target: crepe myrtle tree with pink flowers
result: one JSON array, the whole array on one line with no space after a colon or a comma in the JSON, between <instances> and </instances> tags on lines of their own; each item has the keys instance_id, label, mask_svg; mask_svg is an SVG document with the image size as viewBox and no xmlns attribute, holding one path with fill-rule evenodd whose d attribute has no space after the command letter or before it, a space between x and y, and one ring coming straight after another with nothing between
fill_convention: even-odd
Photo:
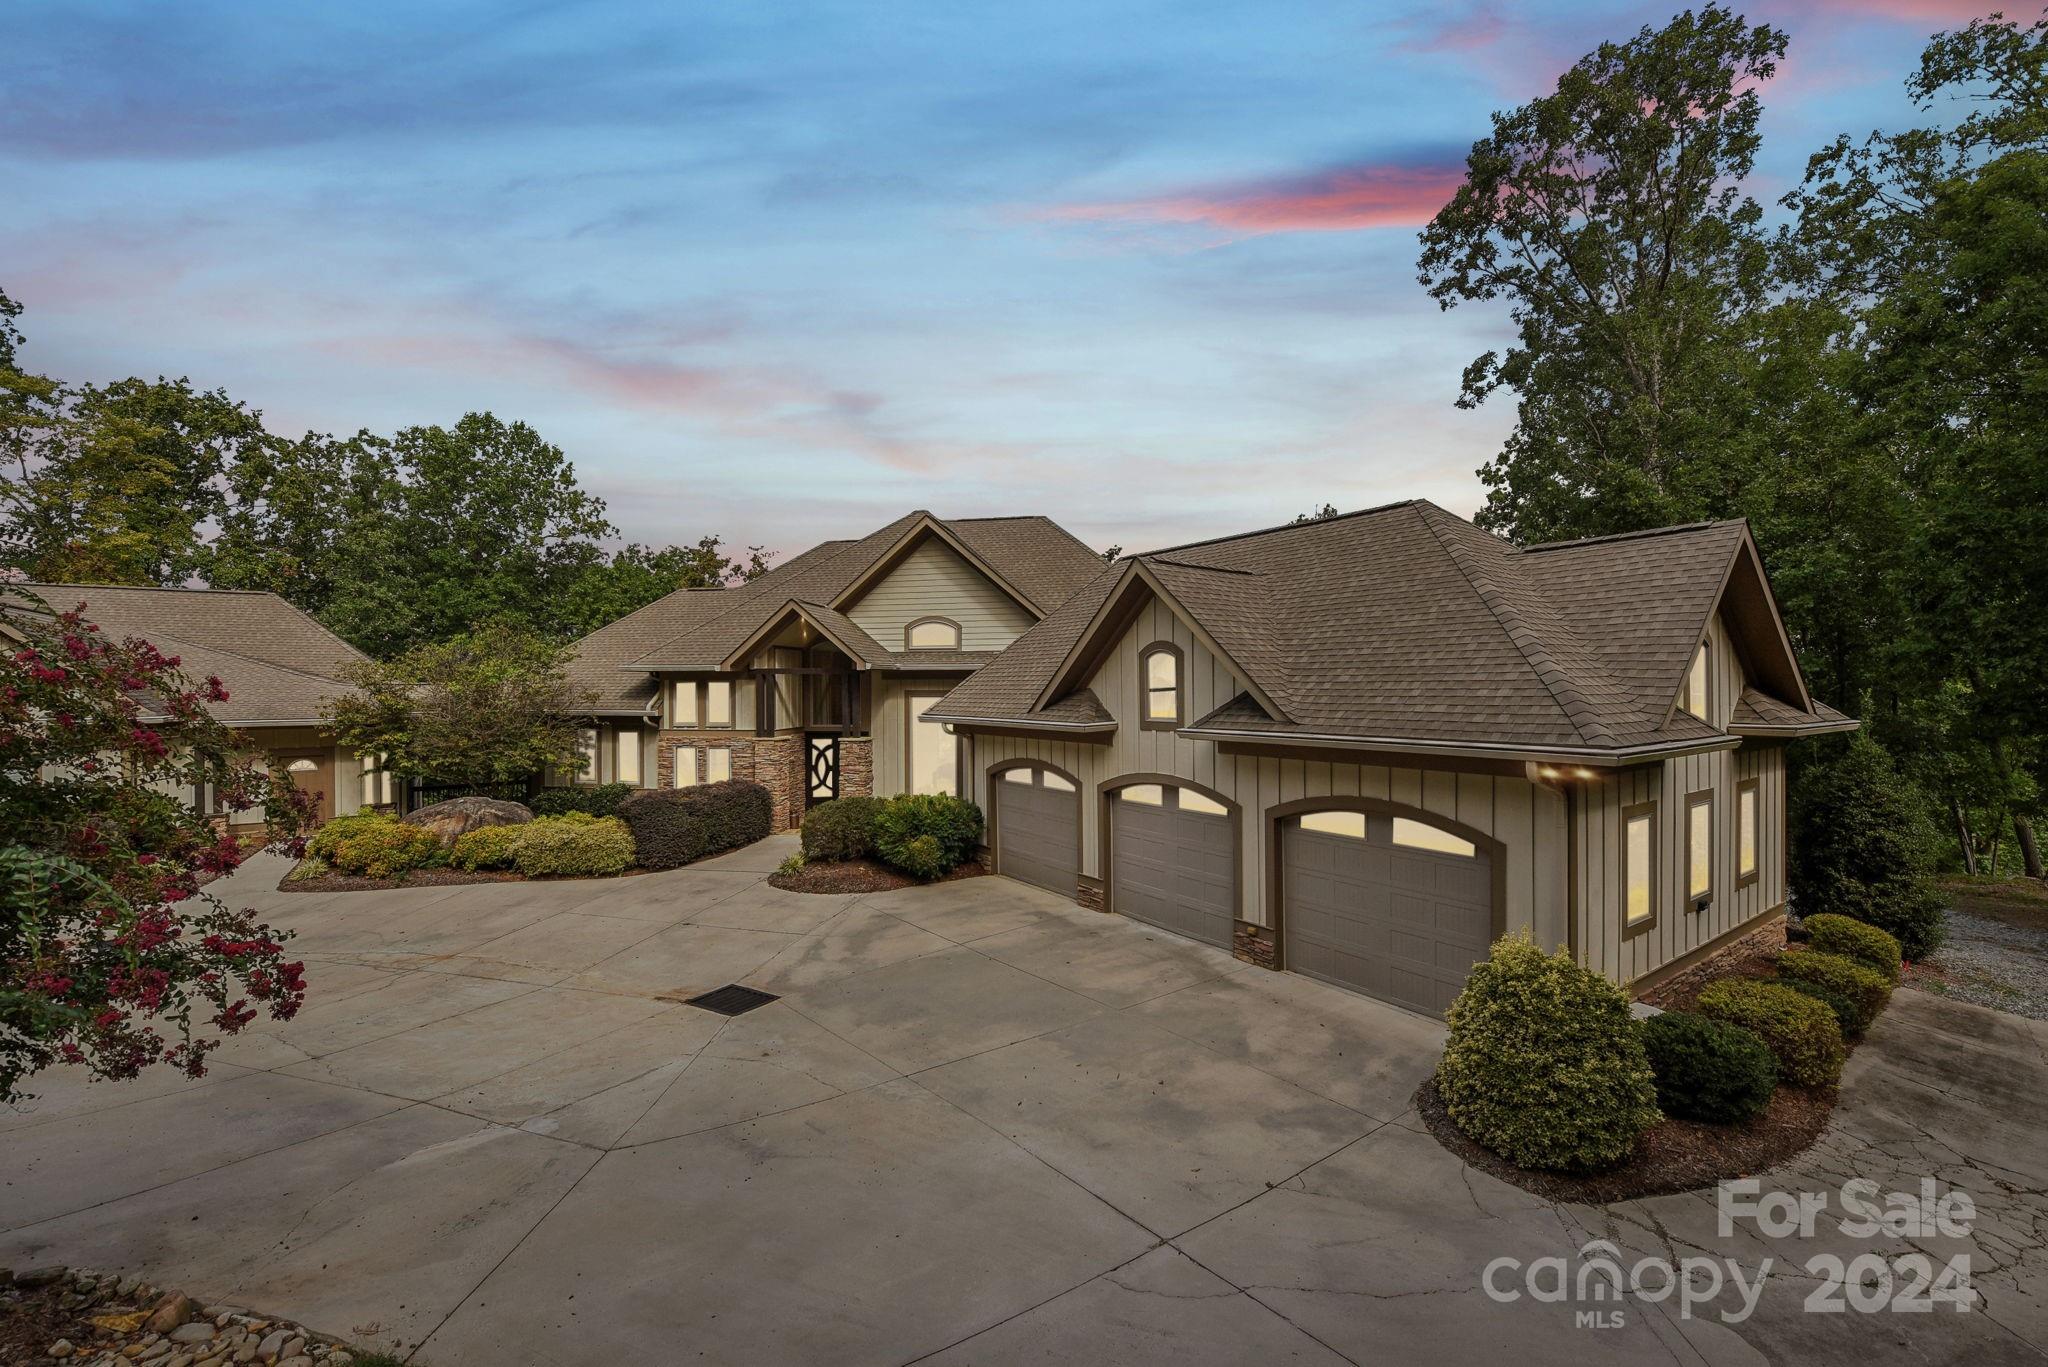
<instances>
[{"instance_id":1,"label":"crepe myrtle tree with pink flowers","mask_svg":"<svg viewBox=\"0 0 2048 1367\"><path fill-rule=\"evenodd\" d=\"M20 590L0 588L7 596L0 650L0 1030L0 1102L23 1099L30 1076L58 1062L82 1065L101 1078L124 1079L160 1064L200 1077L208 1053L266 1011L277 1020L292 1018L304 1000L303 964L285 960L284 933L228 906L201 885L239 865L244 849L180 793L213 792L227 811L262 810L267 838L296 856L314 800L286 781L273 783L206 708L228 697L218 678L195 681L145 640L110 640L78 610L58 611Z\"/></svg>"}]
</instances>

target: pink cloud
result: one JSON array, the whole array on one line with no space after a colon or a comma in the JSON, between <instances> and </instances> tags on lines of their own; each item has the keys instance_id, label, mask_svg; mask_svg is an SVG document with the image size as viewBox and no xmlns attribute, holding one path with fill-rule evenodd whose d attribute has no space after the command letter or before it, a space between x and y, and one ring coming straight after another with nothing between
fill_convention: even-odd
<instances>
[{"instance_id":1,"label":"pink cloud","mask_svg":"<svg viewBox=\"0 0 2048 1367\"><path fill-rule=\"evenodd\" d=\"M1033 216L1050 221L1139 225L1182 225L1206 227L1236 239L1278 233L1348 231L1372 228L1418 226L1433 216L1464 180L1463 165L1417 167L1369 164L1338 169L1298 179L1206 188L1153 197L1063 205L1039 211Z\"/></svg>"},{"instance_id":2,"label":"pink cloud","mask_svg":"<svg viewBox=\"0 0 2048 1367\"><path fill-rule=\"evenodd\" d=\"M1973 19L1987 16L1995 10L2004 10L2009 16L2018 14L2023 20L2031 6L2027 4L2002 3L1998 0L1820 0L1820 8L1844 12L1860 17L1874 17L1906 22L1964 25Z\"/></svg>"}]
</instances>

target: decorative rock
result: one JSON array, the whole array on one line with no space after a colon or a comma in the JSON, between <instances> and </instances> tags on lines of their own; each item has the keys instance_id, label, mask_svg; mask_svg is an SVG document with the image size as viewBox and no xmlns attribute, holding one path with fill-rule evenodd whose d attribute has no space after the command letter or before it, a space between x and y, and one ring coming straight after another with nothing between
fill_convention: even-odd
<instances>
[{"instance_id":1,"label":"decorative rock","mask_svg":"<svg viewBox=\"0 0 2048 1367\"><path fill-rule=\"evenodd\" d=\"M131 1333L141 1326L146 1316L144 1311L133 1311L116 1313L103 1313L89 1317L88 1322L98 1328L114 1333Z\"/></svg>"},{"instance_id":2,"label":"decorative rock","mask_svg":"<svg viewBox=\"0 0 2048 1367\"><path fill-rule=\"evenodd\" d=\"M74 1352L74 1347L69 1341L61 1338L50 1345L46 1352L49 1357L58 1359L67 1358Z\"/></svg>"},{"instance_id":3,"label":"decorative rock","mask_svg":"<svg viewBox=\"0 0 2048 1367\"><path fill-rule=\"evenodd\" d=\"M453 799L421 808L402 817L400 822L430 829L446 844L452 844L455 839L468 831L492 826L522 824L533 820L533 813L523 804L478 796Z\"/></svg>"},{"instance_id":4,"label":"decorative rock","mask_svg":"<svg viewBox=\"0 0 2048 1367\"><path fill-rule=\"evenodd\" d=\"M305 1347L305 1339L301 1336L295 1336L287 1340L280 1350L280 1359L291 1359L302 1355Z\"/></svg>"},{"instance_id":5,"label":"decorative rock","mask_svg":"<svg viewBox=\"0 0 2048 1367\"><path fill-rule=\"evenodd\" d=\"M287 1357L279 1362L278 1367L312 1367L313 1358L302 1354Z\"/></svg>"},{"instance_id":6,"label":"decorative rock","mask_svg":"<svg viewBox=\"0 0 2048 1367\"><path fill-rule=\"evenodd\" d=\"M14 1277L14 1284L19 1288L35 1289L56 1283L67 1275L68 1268L58 1265L17 1273Z\"/></svg>"},{"instance_id":7,"label":"decorative rock","mask_svg":"<svg viewBox=\"0 0 2048 1367\"><path fill-rule=\"evenodd\" d=\"M172 1330L168 1336L169 1341L176 1343L194 1344L210 1341L216 1332L211 1324L201 1321L195 1321L183 1324Z\"/></svg>"},{"instance_id":8,"label":"decorative rock","mask_svg":"<svg viewBox=\"0 0 2048 1367\"><path fill-rule=\"evenodd\" d=\"M176 1291L165 1294L151 1306L146 1324L149 1329L160 1334L167 1334L190 1321L198 1309L188 1297Z\"/></svg>"},{"instance_id":9,"label":"decorative rock","mask_svg":"<svg viewBox=\"0 0 2048 1367\"><path fill-rule=\"evenodd\" d=\"M273 1362L279 1357L281 1349L289 1336L285 1329L276 1329L260 1341L257 1351L257 1356L266 1362Z\"/></svg>"}]
</instances>

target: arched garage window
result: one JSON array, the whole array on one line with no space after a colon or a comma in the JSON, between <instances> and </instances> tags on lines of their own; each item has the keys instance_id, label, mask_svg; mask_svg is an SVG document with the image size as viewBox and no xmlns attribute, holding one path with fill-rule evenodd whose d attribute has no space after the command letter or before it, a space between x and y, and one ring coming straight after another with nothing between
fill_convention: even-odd
<instances>
[{"instance_id":1,"label":"arched garage window","mask_svg":"<svg viewBox=\"0 0 2048 1367\"><path fill-rule=\"evenodd\" d=\"M1470 858L1476 856L1476 848L1473 843L1425 822L1405 817L1396 816L1387 819L1386 839L1393 845ZM1348 811L1307 813L1298 819L1302 829L1323 834L1343 836L1363 840L1367 838L1368 818L1364 812Z\"/></svg>"}]
</instances>

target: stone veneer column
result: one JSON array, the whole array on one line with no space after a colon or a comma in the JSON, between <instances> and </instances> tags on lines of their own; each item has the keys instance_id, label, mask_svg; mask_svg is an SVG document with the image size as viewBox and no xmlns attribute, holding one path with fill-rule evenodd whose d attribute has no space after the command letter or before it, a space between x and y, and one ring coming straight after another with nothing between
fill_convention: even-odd
<instances>
[{"instance_id":1,"label":"stone veneer column","mask_svg":"<svg viewBox=\"0 0 2048 1367\"><path fill-rule=\"evenodd\" d=\"M1273 929L1238 920L1234 925L1233 954L1237 959L1269 969L1277 968L1277 942Z\"/></svg>"},{"instance_id":2,"label":"stone veneer column","mask_svg":"<svg viewBox=\"0 0 2048 1367\"><path fill-rule=\"evenodd\" d=\"M841 737L840 744L839 792L841 796L874 796L872 737Z\"/></svg>"}]
</instances>

